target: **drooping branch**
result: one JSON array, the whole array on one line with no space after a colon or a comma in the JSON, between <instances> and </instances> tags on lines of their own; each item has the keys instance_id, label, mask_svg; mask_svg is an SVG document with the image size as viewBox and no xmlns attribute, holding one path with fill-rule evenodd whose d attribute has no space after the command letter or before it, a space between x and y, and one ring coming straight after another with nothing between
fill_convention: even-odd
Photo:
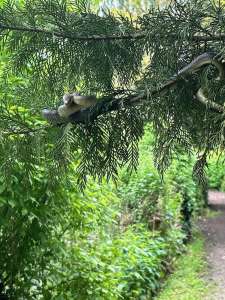
<instances>
[{"instance_id":1,"label":"drooping branch","mask_svg":"<svg viewBox=\"0 0 225 300\"><path fill-rule=\"evenodd\" d=\"M50 124L34 125L30 125L23 120L21 114L20 116L18 112L17 115L12 115L5 107L5 112L1 111L0 114L1 120L4 125L3 128L1 123L0 130L2 136L6 137L24 135L30 135L34 134L37 132L45 131L53 126Z\"/></svg>"}]
</instances>

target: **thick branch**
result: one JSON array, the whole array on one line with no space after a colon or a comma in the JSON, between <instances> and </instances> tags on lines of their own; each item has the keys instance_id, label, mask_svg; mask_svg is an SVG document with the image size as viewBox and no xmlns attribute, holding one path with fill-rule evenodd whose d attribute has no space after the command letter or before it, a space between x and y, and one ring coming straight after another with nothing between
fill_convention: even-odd
<instances>
[{"instance_id":1,"label":"thick branch","mask_svg":"<svg viewBox=\"0 0 225 300\"><path fill-rule=\"evenodd\" d=\"M34 33L41 34L45 34L45 35L57 37L65 39L66 38L71 40L92 41L122 40L127 39L141 39L146 37L146 34L142 32L138 33L131 34L117 35L84 35L65 33L57 31L50 31L45 29L39 28L20 26L15 26L0 24L0 30L18 31Z\"/></svg>"},{"instance_id":2,"label":"thick branch","mask_svg":"<svg viewBox=\"0 0 225 300\"><path fill-rule=\"evenodd\" d=\"M127 34L115 35L82 35L70 33L66 33L58 31L51 31L44 29L36 27L29 27L23 26L0 24L0 30L5 31L3 30L28 32L47 35L65 39L85 41L98 41L121 40L127 40L132 39L136 40L143 39L150 36L150 34L146 32L138 32L131 34L132 33ZM194 35L187 38L191 41L201 42L214 41L224 41L225 39L225 34L215 34L213 35ZM171 36L175 39L180 39L180 36L176 34L171 34ZM155 38L155 33L154 36Z\"/></svg>"}]
</instances>

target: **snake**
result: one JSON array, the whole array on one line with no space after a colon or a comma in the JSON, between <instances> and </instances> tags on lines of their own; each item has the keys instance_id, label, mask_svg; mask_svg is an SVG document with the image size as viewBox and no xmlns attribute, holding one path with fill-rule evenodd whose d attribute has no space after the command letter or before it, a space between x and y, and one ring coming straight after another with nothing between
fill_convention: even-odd
<instances>
[{"instance_id":1,"label":"snake","mask_svg":"<svg viewBox=\"0 0 225 300\"><path fill-rule=\"evenodd\" d=\"M196 72L202 67L207 65L211 65L215 66L218 71L218 75L216 79L217 80L221 80L225 78L225 73L224 66L222 62L222 58L220 54L215 55L214 53L210 52L206 52L202 54L201 54L191 61L191 62L181 69L175 74L164 84L162 86L159 90L159 94L164 91L178 83L178 81L184 78L188 75L190 75ZM224 107L217 103L208 99L204 94L202 87L200 87L197 92L195 98L200 102L211 109L220 113L224 113L225 111Z\"/></svg>"},{"instance_id":2,"label":"snake","mask_svg":"<svg viewBox=\"0 0 225 300\"><path fill-rule=\"evenodd\" d=\"M217 59L216 60L216 55L210 52L205 52L197 57L187 65L181 69L175 74L163 85L162 89L164 90L164 89L177 83L179 79L181 79L188 75L190 75L194 73L199 70L202 66L211 65L209 64L214 65L217 69L219 73L219 75L217 79L221 79L224 78L224 67L221 61Z\"/></svg>"},{"instance_id":3,"label":"snake","mask_svg":"<svg viewBox=\"0 0 225 300\"><path fill-rule=\"evenodd\" d=\"M159 94L165 90L175 85L179 80L184 78L185 76L190 75L194 73L204 66L209 65L213 65L217 68L218 72L218 76L215 80L220 80L224 79L225 75L224 65L223 64L220 57L220 54L216 55L210 52L206 52L201 54L171 77L167 82L163 84L159 90L155 92ZM204 95L202 87L200 87L196 94L196 99L200 102L214 110L220 113L224 113L225 111L224 107L220 105L215 102L210 100ZM44 119L53 124L60 124L65 121L58 114L57 110L47 109L42 109L42 115ZM132 102L134 102L142 98L142 95L134 98Z\"/></svg>"}]
</instances>

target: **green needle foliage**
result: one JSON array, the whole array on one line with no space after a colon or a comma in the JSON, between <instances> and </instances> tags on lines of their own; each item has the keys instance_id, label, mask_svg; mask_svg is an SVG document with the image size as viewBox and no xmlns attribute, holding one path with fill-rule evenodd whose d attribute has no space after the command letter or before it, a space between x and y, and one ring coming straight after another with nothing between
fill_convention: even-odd
<instances>
[{"instance_id":1,"label":"green needle foliage","mask_svg":"<svg viewBox=\"0 0 225 300\"><path fill-rule=\"evenodd\" d=\"M24 158L35 161L39 159L49 161L53 171L66 166L71 159L78 158L77 170L80 186L85 187L87 176L91 175L100 179L105 176L116 179L118 168L125 165L134 170L138 163L138 143L143 133L143 127L148 122L152 123L156 136L155 151L156 163L161 173L167 168L176 151L183 149L189 152L193 149L204 152L195 167L196 174L203 178L207 153L224 148L224 114L211 109L209 105L204 104L196 100L196 92L201 86L209 100L223 105L225 95L224 79L216 80L217 72L212 66L202 68L193 74L180 78L178 83L161 93L156 93L162 85L182 68L188 64L197 56L205 52L224 53L225 6L219 1L198 0L184 1L175 1L164 9L152 8L145 14L134 18L125 14L113 14L108 11L99 13L91 10L88 1L45 0L37 1L32 0L16 1L1 1L0 12L0 40L2 52L7 54L7 62L2 76L3 86L1 97L0 127L2 134L2 146L15 150L9 155L13 157L23 143L29 144L28 151L23 151ZM12 106L18 103L37 117L43 107L55 108L65 91L75 91L87 94L97 94L98 104L87 111L87 117L84 122L76 121L70 126L47 126L39 121L28 126L29 120L19 113L13 116L8 112ZM11 97L9 83L14 75L25 78L24 86L18 83L16 89L16 97ZM5 157L1 157L1 166L5 161Z\"/></svg>"}]
</instances>

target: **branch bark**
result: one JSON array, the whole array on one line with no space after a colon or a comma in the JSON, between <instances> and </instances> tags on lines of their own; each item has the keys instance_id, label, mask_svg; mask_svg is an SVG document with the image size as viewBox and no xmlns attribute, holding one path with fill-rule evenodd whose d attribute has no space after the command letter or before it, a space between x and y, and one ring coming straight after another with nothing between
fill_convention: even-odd
<instances>
[{"instance_id":1,"label":"branch bark","mask_svg":"<svg viewBox=\"0 0 225 300\"><path fill-rule=\"evenodd\" d=\"M143 39L150 36L149 33L140 31L132 34L110 35L82 35L70 33L65 33L58 31L52 31L36 27L30 27L13 25L1 24L0 22L0 31L6 31L4 30L13 31L18 31L34 33L40 34L44 34L50 36L66 39L82 41L93 41L128 40L136 40ZM195 35L187 38L191 41L199 42L216 41L225 41L225 34L217 34L213 35ZM170 35L175 39L180 39L180 36L175 34Z\"/></svg>"},{"instance_id":2,"label":"branch bark","mask_svg":"<svg viewBox=\"0 0 225 300\"><path fill-rule=\"evenodd\" d=\"M18 26L14 25L14 26L9 25L5 25L0 23L0 30L18 31L34 33L40 34L44 34L50 36L66 39L65 38L72 40L89 41L104 41L115 40L136 39L142 39L146 37L146 34L142 32L132 33L134 34L113 35L87 35L87 36L75 34L70 34L57 31L50 31L45 29L33 27Z\"/></svg>"}]
</instances>

